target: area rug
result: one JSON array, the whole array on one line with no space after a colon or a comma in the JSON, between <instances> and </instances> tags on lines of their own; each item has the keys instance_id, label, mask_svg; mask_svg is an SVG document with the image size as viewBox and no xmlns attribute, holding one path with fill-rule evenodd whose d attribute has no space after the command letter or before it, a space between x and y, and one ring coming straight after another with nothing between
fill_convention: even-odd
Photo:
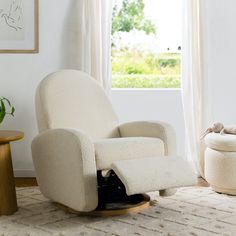
<instances>
[{"instance_id":1,"label":"area rug","mask_svg":"<svg viewBox=\"0 0 236 236\"><path fill-rule=\"evenodd\" d=\"M202 187L191 187L179 189L175 195L168 197L159 197L157 192L151 194L153 206L138 213L128 215L105 218L99 217L90 217L78 216L74 214L66 213L58 208L57 206L42 196L38 187L31 187L29 188L17 188L17 195L19 208L18 212L11 216L0 216L0 236L97 236L111 235L116 236L128 236L132 235L137 236L154 236L158 235L175 236L183 236L187 235L194 236L217 235L232 236L236 236L236 197L215 193L210 188Z\"/></svg>"}]
</instances>

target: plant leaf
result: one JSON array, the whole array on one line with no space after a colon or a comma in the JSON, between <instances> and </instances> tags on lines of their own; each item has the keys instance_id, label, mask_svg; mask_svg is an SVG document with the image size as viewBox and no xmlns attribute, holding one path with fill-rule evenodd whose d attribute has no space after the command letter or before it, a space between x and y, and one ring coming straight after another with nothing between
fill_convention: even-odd
<instances>
[{"instance_id":1,"label":"plant leaf","mask_svg":"<svg viewBox=\"0 0 236 236\"><path fill-rule=\"evenodd\" d=\"M6 114L5 112L1 112L0 115L0 122L1 124Z\"/></svg>"},{"instance_id":2,"label":"plant leaf","mask_svg":"<svg viewBox=\"0 0 236 236\"><path fill-rule=\"evenodd\" d=\"M10 99L8 99L4 97L3 96L3 100L7 101L8 104L11 108L11 104L9 100Z\"/></svg>"},{"instance_id":3,"label":"plant leaf","mask_svg":"<svg viewBox=\"0 0 236 236\"><path fill-rule=\"evenodd\" d=\"M1 102L2 112L6 113L5 112L6 110L5 105L2 99Z\"/></svg>"},{"instance_id":4,"label":"plant leaf","mask_svg":"<svg viewBox=\"0 0 236 236\"><path fill-rule=\"evenodd\" d=\"M15 108L13 106L11 109L11 115L14 116Z\"/></svg>"}]
</instances>

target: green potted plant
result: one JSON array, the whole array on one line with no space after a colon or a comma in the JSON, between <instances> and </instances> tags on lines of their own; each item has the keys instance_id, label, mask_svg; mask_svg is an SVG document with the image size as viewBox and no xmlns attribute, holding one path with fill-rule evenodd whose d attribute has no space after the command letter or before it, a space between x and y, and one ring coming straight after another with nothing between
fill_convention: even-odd
<instances>
[{"instance_id":1,"label":"green potted plant","mask_svg":"<svg viewBox=\"0 0 236 236\"><path fill-rule=\"evenodd\" d=\"M10 100L4 97L2 97L0 95L0 124L2 123L6 115L14 116L15 109L13 105L12 107Z\"/></svg>"}]
</instances>

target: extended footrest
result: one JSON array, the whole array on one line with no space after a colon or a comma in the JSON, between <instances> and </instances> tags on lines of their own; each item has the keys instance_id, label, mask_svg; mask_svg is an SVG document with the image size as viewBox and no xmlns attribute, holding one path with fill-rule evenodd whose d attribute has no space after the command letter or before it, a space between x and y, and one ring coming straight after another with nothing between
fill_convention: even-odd
<instances>
[{"instance_id":1,"label":"extended footrest","mask_svg":"<svg viewBox=\"0 0 236 236\"><path fill-rule=\"evenodd\" d=\"M116 174L120 179L125 186L127 195L130 195L154 191L180 187L189 186L196 184L196 176L193 170L190 166L188 162L184 160L180 157L170 156L165 156L161 157L151 157L147 158L117 161L112 164L112 168Z\"/></svg>"}]
</instances>

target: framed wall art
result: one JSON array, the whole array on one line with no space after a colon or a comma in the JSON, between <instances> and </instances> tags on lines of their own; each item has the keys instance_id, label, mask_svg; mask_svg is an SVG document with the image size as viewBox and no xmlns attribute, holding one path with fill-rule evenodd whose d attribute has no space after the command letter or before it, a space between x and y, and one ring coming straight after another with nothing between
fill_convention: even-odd
<instances>
[{"instance_id":1,"label":"framed wall art","mask_svg":"<svg viewBox=\"0 0 236 236\"><path fill-rule=\"evenodd\" d=\"M39 47L39 29L38 22L39 24L38 7L38 0L0 0L0 53L38 53Z\"/></svg>"}]
</instances>

